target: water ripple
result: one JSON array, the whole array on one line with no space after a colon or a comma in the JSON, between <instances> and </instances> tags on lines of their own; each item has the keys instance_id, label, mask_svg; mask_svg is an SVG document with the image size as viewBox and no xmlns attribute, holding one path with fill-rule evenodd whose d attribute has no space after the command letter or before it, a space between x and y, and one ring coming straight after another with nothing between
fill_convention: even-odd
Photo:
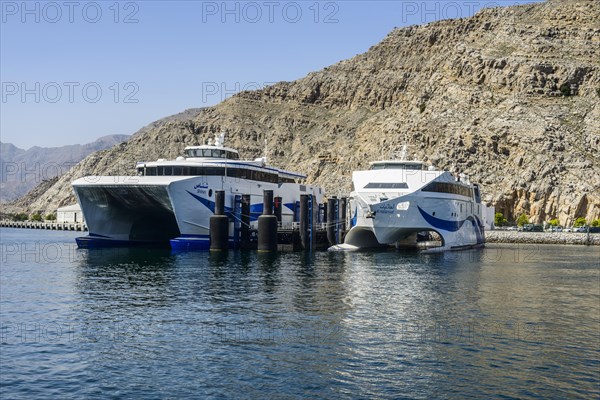
<instances>
[{"instance_id":1,"label":"water ripple","mask_svg":"<svg viewBox=\"0 0 600 400\"><path fill-rule=\"evenodd\" d=\"M5 255L0 271L1 326L0 355L0 395L4 398L32 398L44 396L63 398L318 398L592 398L600 396L600 278L596 248L561 246L490 246L485 250L446 254L421 255L392 252L343 254L337 253L263 255L254 253L178 253L157 249L78 250L54 263ZM2 242L72 244L72 234L2 230Z\"/></svg>"}]
</instances>

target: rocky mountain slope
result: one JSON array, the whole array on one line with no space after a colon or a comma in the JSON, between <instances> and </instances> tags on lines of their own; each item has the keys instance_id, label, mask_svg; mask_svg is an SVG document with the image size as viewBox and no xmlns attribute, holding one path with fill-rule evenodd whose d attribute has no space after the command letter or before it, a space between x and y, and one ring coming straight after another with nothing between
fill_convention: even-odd
<instances>
[{"instance_id":1,"label":"rocky mountain slope","mask_svg":"<svg viewBox=\"0 0 600 400\"><path fill-rule=\"evenodd\" d=\"M74 201L69 185L73 179L87 175L132 173L135 161L179 156L184 146L202 143L216 132L227 131L230 146L239 148L247 158L262 155L265 138L268 143L268 156L273 164L306 173L311 181L323 185L329 194L349 193L351 183L351 170L368 167L368 161L390 156L406 142L414 156L442 168L463 172L482 184L485 202L496 206L510 220L524 212L537 221L558 217L564 225L580 215L592 220L600 216L600 2L596 0L552 0L542 3L484 10L470 18L444 21L394 30L382 41L364 53L292 82L282 82L261 90L241 93L211 108L191 110L145 127L128 141L110 149L90 155L42 194L27 196L11 206L16 209L49 210Z\"/></svg>"},{"instance_id":2,"label":"rocky mountain slope","mask_svg":"<svg viewBox=\"0 0 600 400\"><path fill-rule=\"evenodd\" d=\"M10 143L0 143L0 158L1 162L0 175L0 202L5 202L17 199L44 181L48 181L57 176L65 173L88 155L97 151L109 148L128 139L129 135L109 135L100 138L93 142L83 145L79 144L48 148L35 146L26 150L17 147Z\"/></svg>"}]
</instances>

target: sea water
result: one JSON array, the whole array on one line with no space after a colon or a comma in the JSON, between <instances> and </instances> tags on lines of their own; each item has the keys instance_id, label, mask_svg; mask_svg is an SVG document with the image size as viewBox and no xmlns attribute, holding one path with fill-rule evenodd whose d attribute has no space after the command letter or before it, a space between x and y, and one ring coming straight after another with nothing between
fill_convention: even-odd
<instances>
[{"instance_id":1,"label":"sea water","mask_svg":"<svg viewBox=\"0 0 600 400\"><path fill-rule=\"evenodd\" d=\"M334 252L261 254L254 252L181 252L155 248L77 249L73 239L82 233L2 228L0 283L0 398L12 398L324 398L599 398L600 390L600 247L490 244L485 249L437 254L402 253L396 251L349 253Z\"/></svg>"}]
</instances>

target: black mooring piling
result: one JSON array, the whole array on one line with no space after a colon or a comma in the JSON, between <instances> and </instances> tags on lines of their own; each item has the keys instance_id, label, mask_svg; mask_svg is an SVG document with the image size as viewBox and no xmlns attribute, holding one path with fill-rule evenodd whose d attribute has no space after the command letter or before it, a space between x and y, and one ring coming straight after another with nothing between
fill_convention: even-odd
<instances>
[{"instance_id":1,"label":"black mooring piling","mask_svg":"<svg viewBox=\"0 0 600 400\"><path fill-rule=\"evenodd\" d=\"M222 189L215 191L215 210L214 215L210 217L209 226L210 224L210 251L224 251L228 249L229 225L229 221L228 217L224 215L224 209L225 193Z\"/></svg>"},{"instance_id":2,"label":"black mooring piling","mask_svg":"<svg viewBox=\"0 0 600 400\"><path fill-rule=\"evenodd\" d=\"M274 215L276 216L278 223L281 223L282 219L282 198L278 196L274 198Z\"/></svg>"},{"instance_id":3,"label":"black mooring piling","mask_svg":"<svg viewBox=\"0 0 600 400\"><path fill-rule=\"evenodd\" d=\"M247 194L243 194L241 202L241 226L240 233L241 249L250 249L250 216L251 196Z\"/></svg>"},{"instance_id":4,"label":"black mooring piling","mask_svg":"<svg viewBox=\"0 0 600 400\"><path fill-rule=\"evenodd\" d=\"M273 213L273 190L264 190L263 199L263 214L258 219L258 252L273 252L277 251L277 217Z\"/></svg>"},{"instance_id":5,"label":"black mooring piling","mask_svg":"<svg viewBox=\"0 0 600 400\"><path fill-rule=\"evenodd\" d=\"M347 198L343 196L340 200L339 213L339 225L338 242L343 242L347 224Z\"/></svg>"},{"instance_id":6,"label":"black mooring piling","mask_svg":"<svg viewBox=\"0 0 600 400\"><path fill-rule=\"evenodd\" d=\"M346 229L347 208L347 198L343 196L340 200L340 215L339 219L340 223L340 232L344 232Z\"/></svg>"},{"instance_id":7,"label":"black mooring piling","mask_svg":"<svg viewBox=\"0 0 600 400\"><path fill-rule=\"evenodd\" d=\"M337 200L336 198L330 198L327 202L328 217L326 226L327 238L330 246L337 244L336 235L336 226L338 222L335 210L336 210L336 206Z\"/></svg>"},{"instance_id":8,"label":"black mooring piling","mask_svg":"<svg viewBox=\"0 0 600 400\"><path fill-rule=\"evenodd\" d=\"M299 216L300 236L302 248L306 250L309 249L309 241L308 232L309 220L308 195L300 195L300 211Z\"/></svg>"}]
</instances>

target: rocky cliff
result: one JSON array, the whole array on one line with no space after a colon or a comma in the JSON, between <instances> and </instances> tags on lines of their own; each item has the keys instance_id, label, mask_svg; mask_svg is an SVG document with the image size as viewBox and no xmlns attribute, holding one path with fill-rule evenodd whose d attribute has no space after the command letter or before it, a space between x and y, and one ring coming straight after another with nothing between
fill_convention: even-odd
<instances>
[{"instance_id":1,"label":"rocky cliff","mask_svg":"<svg viewBox=\"0 0 600 400\"><path fill-rule=\"evenodd\" d=\"M390 156L406 143L414 156L442 168L463 172L482 184L485 202L496 206L510 221L523 212L538 221L558 217L564 225L580 215L592 220L600 216L600 3L596 0L552 0L542 3L484 10L471 18L441 21L424 25L396 29L365 53L338 63L293 82L282 82L258 91L243 92L213 107L192 110L161 120L142 129L127 142L89 156L42 194L27 196L11 206L31 210L51 210L74 201L69 185L73 179L87 175L132 173L135 161L179 156L184 146L203 143L216 132L227 131L230 146L239 148L247 158L262 155L265 138L268 143L268 156L273 164L306 173L311 181L323 185L329 194L349 193L352 170L367 167L369 161Z\"/></svg>"}]
</instances>

